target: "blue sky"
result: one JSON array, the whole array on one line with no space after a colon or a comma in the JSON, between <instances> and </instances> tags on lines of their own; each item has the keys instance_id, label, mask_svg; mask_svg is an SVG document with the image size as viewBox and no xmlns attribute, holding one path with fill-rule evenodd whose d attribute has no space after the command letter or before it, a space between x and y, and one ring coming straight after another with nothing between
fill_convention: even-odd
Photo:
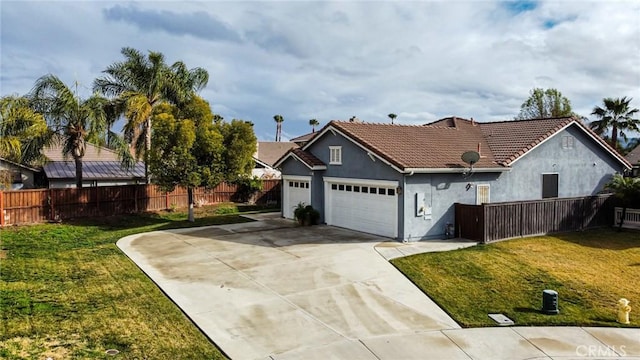
<instances>
[{"instance_id":1,"label":"blue sky","mask_svg":"<svg viewBox=\"0 0 640 360\"><path fill-rule=\"evenodd\" d=\"M224 119L238 118L252 121L260 140L273 140L275 132L274 114L284 115L283 140L309 132L308 120L315 117L323 125L331 119L347 120L354 115L367 122L390 122L386 114L397 113L396 122L408 124L424 123L453 115L487 121L512 119L533 87L556 88L571 100L575 112L588 117L594 106L599 105L604 97L633 97L633 107L640 107L640 2L634 1L452 1L414 1L410 2L358 1L321 2L295 1L218 2L26 1L0 1L0 95L28 93L37 78L51 72L70 85L76 80L87 97L93 81L111 63L122 59L120 49L125 46L163 52L169 64L180 59L190 67L204 67L210 74L210 84L200 93Z\"/></svg>"}]
</instances>

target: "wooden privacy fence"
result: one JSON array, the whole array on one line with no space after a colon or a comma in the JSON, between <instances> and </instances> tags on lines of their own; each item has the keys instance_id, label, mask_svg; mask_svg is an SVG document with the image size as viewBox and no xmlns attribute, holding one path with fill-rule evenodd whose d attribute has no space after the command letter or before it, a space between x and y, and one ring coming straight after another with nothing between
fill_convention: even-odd
<instances>
[{"instance_id":1,"label":"wooden privacy fence","mask_svg":"<svg viewBox=\"0 0 640 360\"><path fill-rule=\"evenodd\" d=\"M615 199L611 194L576 198L562 198L515 202L493 203L479 205L455 204L455 216L456 236L485 243L498 240L511 238L546 234L556 232L574 231L594 227L611 226L613 222Z\"/></svg>"},{"instance_id":2,"label":"wooden privacy fence","mask_svg":"<svg viewBox=\"0 0 640 360\"><path fill-rule=\"evenodd\" d=\"M47 189L8 191L0 191L0 226L37 223L70 218L104 216L188 207L187 190L183 188L177 188L172 192L162 192L156 185L128 185L124 186L92 187L85 188ZM238 202L243 201L239 186L234 184L222 183L212 190L201 188L194 189L194 201L198 204L212 204L224 202ZM280 204L281 185L280 180L263 180L263 190L253 196L257 204Z\"/></svg>"}]
</instances>

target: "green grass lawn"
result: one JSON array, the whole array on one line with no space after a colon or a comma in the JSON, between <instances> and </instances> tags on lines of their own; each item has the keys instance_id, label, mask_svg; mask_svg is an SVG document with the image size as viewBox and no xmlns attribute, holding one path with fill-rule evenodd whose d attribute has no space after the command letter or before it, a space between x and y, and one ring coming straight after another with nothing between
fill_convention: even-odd
<instances>
[{"instance_id":1,"label":"green grass lawn","mask_svg":"<svg viewBox=\"0 0 640 360\"><path fill-rule=\"evenodd\" d=\"M44 359L48 357L55 359L119 358L124 359L221 359L223 355L184 315L115 245L117 240L127 235L154 230L242 222L247 220L237 214L237 208L232 205L196 209L196 223L188 223L184 212L161 213L112 217L55 224L13 227L0 230L0 317L0 359ZM104 354L107 349L116 349L121 352L115 357Z\"/></svg>"},{"instance_id":2,"label":"green grass lawn","mask_svg":"<svg viewBox=\"0 0 640 360\"><path fill-rule=\"evenodd\" d=\"M491 326L497 325L486 315L490 313L502 313L515 321L516 325L640 326L640 232L631 230L620 232L614 230L602 229L598 230L512 240L448 252L422 254L393 260L392 263L453 317L462 327ZM545 315L540 312L542 305L542 292L545 288L557 290L559 298L560 315ZM616 322L616 306L618 299L624 297L632 302L631 325L621 325Z\"/></svg>"}]
</instances>

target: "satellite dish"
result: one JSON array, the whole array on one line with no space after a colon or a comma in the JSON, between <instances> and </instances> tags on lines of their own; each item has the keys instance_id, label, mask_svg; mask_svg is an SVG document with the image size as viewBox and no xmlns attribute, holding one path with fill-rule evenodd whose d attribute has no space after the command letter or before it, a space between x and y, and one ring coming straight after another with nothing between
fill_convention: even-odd
<instances>
[{"instance_id":1,"label":"satellite dish","mask_svg":"<svg viewBox=\"0 0 640 360\"><path fill-rule=\"evenodd\" d=\"M467 151L463 153L461 157L462 161L463 161L471 166L478 162L480 158L480 154L478 152L474 151Z\"/></svg>"}]
</instances>

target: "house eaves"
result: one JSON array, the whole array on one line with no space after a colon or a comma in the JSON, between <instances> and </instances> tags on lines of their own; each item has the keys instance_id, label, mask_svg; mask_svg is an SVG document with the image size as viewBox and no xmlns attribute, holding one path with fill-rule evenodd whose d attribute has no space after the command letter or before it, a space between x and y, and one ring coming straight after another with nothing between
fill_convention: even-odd
<instances>
[{"instance_id":1,"label":"house eaves","mask_svg":"<svg viewBox=\"0 0 640 360\"><path fill-rule=\"evenodd\" d=\"M299 161L312 170L326 170L326 165L311 165L306 162L301 158L295 154L293 153L291 153L291 158L292 156L295 160Z\"/></svg>"},{"instance_id":2,"label":"house eaves","mask_svg":"<svg viewBox=\"0 0 640 360\"><path fill-rule=\"evenodd\" d=\"M0 157L0 161L2 161L17 167L25 169L31 171L35 172L39 172L41 170L39 169L34 168L18 163L14 162L10 160Z\"/></svg>"},{"instance_id":3,"label":"house eaves","mask_svg":"<svg viewBox=\"0 0 640 360\"><path fill-rule=\"evenodd\" d=\"M300 162L304 165L311 170L326 170L326 165L322 164L320 160L319 160L314 156L310 154L305 155L310 156L313 161L308 161L301 157L296 154L297 151L304 151L299 148L295 148L289 150L286 154L274 163L273 168L280 168L283 163L289 158L293 158L295 160ZM315 161L317 163L311 163Z\"/></svg>"},{"instance_id":4,"label":"house eaves","mask_svg":"<svg viewBox=\"0 0 640 360\"><path fill-rule=\"evenodd\" d=\"M508 172L512 171L510 167L498 167L494 168L473 168L471 171L470 168L407 168L401 172L405 174L418 173L422 173L426 174L431 173L463 173L467 172L476 173L485 173Z\"/></svg>"},{"instance_id":5,"label":"house eaves","mask_svg":"<svg viewBox=\"0 0 640 360\"><path fill-rule=\"evenodd\" d=\"M267 164L266 162L262 161L254 156L253 159L254 161L264 167L269 169L273 168L272 165Z\"/></svg>"}]
</instances>

